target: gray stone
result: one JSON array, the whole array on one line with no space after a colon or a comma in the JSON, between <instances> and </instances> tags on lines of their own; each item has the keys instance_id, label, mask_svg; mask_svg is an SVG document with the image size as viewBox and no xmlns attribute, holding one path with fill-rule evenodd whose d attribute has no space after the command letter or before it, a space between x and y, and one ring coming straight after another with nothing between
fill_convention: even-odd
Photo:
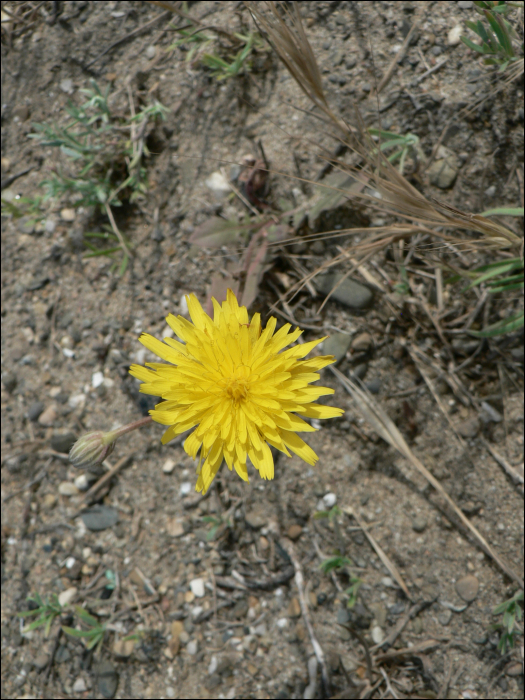
<instances>
[{"instance_id":1,"label":"gray stone","mask_svg":"<svg viewBox=\"0 0 525 700\"><path fill-rule=\"evenodd\" d=\"M334 332L323 344L323 354L328 355L334 355L337 362L344 358L350 345L350 336L346 334Z\"/></svg>"},{"instance_id":2,"label":"gray stone","mask_svg":"<svg viewBox=\"0 0 525 700\"><path fill-rule=\"evenodd\" d=\"M247 513L245 518L246 522L251 528L255 529L259 529L266 525L268 518L267 511L261 507L257 507Z\"/></svg>"},{"instance_id":3,"label":"gray stone","mask_svg":"<svg viewBox=\"0 0 525 700\"><path fill-rule=\"evenodd\" d=\"M418 515L413 518L412 523L412 528L414 531L419 533L424 532L427 526L427 522L423 515Z\"/></svg>"},{"instance_id":4,"label":"gray stone","mask_svg":"<svg viewBox=\"0 0 525 700\"><path fill-rule=\"evenodd\" d=\"M34 233L35 229L35 221L34 217L24 216L19 219L17 223L17 227L19 232L27 235L28 234L30 235Z\"/></svg>"},{"instance_id":5,"label":"gray stone","mask_svg":"<svg viewBox=\"0 0 525 700\"><path fill-rule=\"evenodd\" d=\"M446 626L450 623L452 617L452 613L450 610L446 609L439 613L438 617L438 621L439 621L441 625Z\"/></svg>"},{"instance_id":6,"label":"gray stone","mask_svg":"<svg viewBox=\"0 0 525 700\"><path fill-rule=\"evenodd\" d=\"M460 161L457 155L453 151L443 146L439 146L436 156L437 158L432 164L428 171L430 182L441 189L449 189L454 184L460 165Z\"/></svg>"},{"instance_id":7,"label":"gray stone","mask_svg":"<svg viewBox=\"0 0 525 700\"><path fill-rule=\"evenodd\" d=\"M37 421L39 417L42 413L44 409L44 403L40 401L36 401L30 406L27 412L27 418L32 421Z\"/></svg>"},{"instance_id":8,"label":"gray stone","mask_svg":"<svg viewBox=\"0 0 525 700\"><path fill-rule=\"evenodd\" d=\"M117 690L118 682L118 675L112 663L106 659L102 659L97 665L95 669L96 679L98 692L105 698L113 698Z\"/></svg>"},{"instance_id":9,"label":"gray stone","mask_svg":"<svg viewBox=\"0 0 525 700\"><path fill-rule=\"evenodd\" d=\"M471 0L458 0L457 4L459 9L471 9L473 5L473 1Z\"/></svg>"},{"instance_id":10,"label":"gray stone","mask_svg":"<svg viewBox=\"0 0 525 700\"><path fill-rule=\"evenodd\" d=\"M75 442L77 438L75 434L71 431L55 431L51 439L51 448L57 452L64 453L68 453Z\"/></svg>"},{"instance_id":11,"label":"gray stone","mask_svg":"<svg viewBox=\"0 0 525 700\"><path fill-rule=\"evenodd\" d=\"M456 582L456 591L461 598L466 602L472 602L477 596L479 589L479 581L474 575L470 574L463 577Z\"/></svg>"},{"instance_id":12,"label":"gray stone","mask_svg":"<svg viewBox=\"0 0 525 700\"><path fill-rule=\"evenodd\" d=\"M365 385L369 392L376 395L380 393L381 387L381 380L377 377L372 379L368 382Z\"/></svg>"},{"instance_id":13,"label":"gray stone","mask_svg":"<svg viewBox=\"0 0 525 700\"><path fill-rule=\"evenodd\" d=\"M6 390L10 393L12 393L16 387L18 380L17 375L13 372L6 372L2 377L2 381Z\"/></svg>"},{"instance_id":14,"label":"gray stone","mask_svg":"<svg viewBox=\"0 0 525 700\"><path fill-rule=\"evenodd\" d=\"M350 616L349 612L347 608L342 607L338 609L337 614L337 623L343 625L347 624L350 620Z\"/></svg>"},{"instance_id":15,"label":"gray stone","mask_svg":"<svg viewBox=\"0 0 525 700\"><path fill-rule=\"evenodd\" d=\"M364 309L370 306L373 300L373 292L367 287L351 279L345 278L333 293L330 298L336 300L350 308L358 310ZM343 273L336 273L319 276L315 281L317 289L322 293L328 295L343 277Z\"/></svg>"},{"instance_id":16,"label":"gray stone","mask_svg":"<svg viewBox=\"0 0 525 700\"><path fill-rule=\"evenodd\" d=\"M110 528L118 522L118 511L111 507L103 505L96 505L85 511L81 515L82 520L87 528L92 531L98 531Z\"/></svg>"},{"instance_id":17,"label":"gray stone","mask_svg":"<svg viewBox=\"0 0 525 700\"><path fill-rule=\"evenodd\" d=\"M368 370L368 363L359 363L350 371L348 373L349 378L354 381L359 380L363 380Z\"/></svg>"},{"instance_id":18,"label":"gray stone","mask_svg":"<svg viewBox=\"0 0 525 700\"><path fill-rule=\"evenodd\" d=\"M476 415L475 417L462 421L457 427L458 433L464 438L474 438L478 434L480 427L480 423L479 419Z\"/></svg>"}]
</instances>

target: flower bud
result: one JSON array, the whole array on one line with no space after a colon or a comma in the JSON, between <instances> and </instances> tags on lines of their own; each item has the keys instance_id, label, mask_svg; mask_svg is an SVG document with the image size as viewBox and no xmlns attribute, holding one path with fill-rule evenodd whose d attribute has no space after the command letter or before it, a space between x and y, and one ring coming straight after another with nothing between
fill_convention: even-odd
<instances>
[{"instance_id":1,"label":"flower bud","mask_svg":"<svg viewBox=\"0 0 525 700\"><path fill-rule=\"evenodd\" d=\"M94 431L84 435L74 444L69 453L69 460L76 468L87 469L98 466L112 453L117 436L115 431L105 433L101 431Z\"/></svg>"}]
</instances>

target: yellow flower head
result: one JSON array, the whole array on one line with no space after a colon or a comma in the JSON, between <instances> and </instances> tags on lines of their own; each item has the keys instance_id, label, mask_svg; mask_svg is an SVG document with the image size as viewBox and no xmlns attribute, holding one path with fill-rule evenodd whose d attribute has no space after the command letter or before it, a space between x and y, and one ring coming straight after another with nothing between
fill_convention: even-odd
<instances>
[{"instance_id":1,"label":"yellow flower head","mask_svg":"<svg viewBox=\"0 0 525 700\"><path fill-rule=\"evenodd\" d=\"M205 313L194 294L186 298L192 323L180 316L169 315L166 321L183 343L165 337L165 344L148 334L141 334L140 341L145 347L170 364L145 363L150 369L137 365L130 366L131 375L143 381L140 391L165 399L150 412L154 421L170 426L161 439L164 445L182 432L197 427L185 440L184 449L193 460L200 453L196 490L206 493L224 458L230 470L233 466L243 481L248 481L247 456L264 479L272 479L275 473L270 444L290 457L289 449L312 466L319 459L312 449L296 434L316 430L296 414L311 418L322 419L340 416L344 410L314 403L320 396L334 394L334 389L308 386L320 378L316 371L336 361L333 356L323 356L302 360L323 338L282 350L298 339L302 332L298 329L290 333L291 324L286 324L275 333L276 319L272 317L263 331L258 313L249 321L247 307L240 307L233 292L228 289L227 300L221 305L213 298L214 314L213 320Z\"/></svg>"}]
</instances>

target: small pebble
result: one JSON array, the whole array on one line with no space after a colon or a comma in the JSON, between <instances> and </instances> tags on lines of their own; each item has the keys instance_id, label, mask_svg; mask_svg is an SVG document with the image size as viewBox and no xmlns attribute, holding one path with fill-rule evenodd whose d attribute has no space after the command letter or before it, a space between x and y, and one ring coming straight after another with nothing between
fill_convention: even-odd
<instances>
[{"instance_id":1,"label":"small pebble","mask_svg":"<svg viewBox=\"0 0 525 700\"><path fill-rule=\"evenodd\" d=\"M454 46L459 44L461 35L463 31L463 28L461 24L456 24L448 33L447 38L447 42L449 46Z\"/></svg>"},{"instance_id":2,"label":"small pebble","mask_svg":"<svg viewBox=\"0 0 525 700\"><path fill-rule=\"evenodd\" d=\"M173 471L175 467L176 463L172 458L168 458L164 463L162 469L163 473L167 474L171 474Z\"/></svg>"},{"instance_id":3,"label":"small pebble","mask_svg":"<svg viewBox=\"0 0 525 700\"><path fill-rule=\"evenodd\" d=\"M383 642L384 638L384 633L381 627L377 625L372 628L371 634L374 644L380 644Z\"/></svg>"},{"instance_id":4,"label":"small pebble","mask_svg":"<svg viewBox=\"0 0 525 700\"><path fill-rule=\"evenodd\" d=\"M426 520L423 516L419 515L412 520L412 529L416 532L420 533L424 531L427 526L427 522Z\"/></svg>"},{"instance_id":5,"label":"small pebble","mask_svg":"<svg viewBox=\"0 0 525 700\"><path fill-rule=\"evenodd\" d=\"M288 528L287 533L288 537L293 541L297 540L301 535L302 533L302 527L298 524L293 524Z\"/></svg>"},{"instance_id":6,"label":"small pebble","mask_svg":"<svg viewBox=\"0 0 525 700\"><path fill-rule=\"evenodd\" d=\"M477 597L479 589L479 581L474 575L470 574L458 580L455 587L457 594L466 602L472 602Z\"/></svg>"},{"instance_id":7,"label":"small pebble","mask_svg":"<svg viewBox=\"0 0 525 700\"><path fill-rule=\"evenodd\" d=\"M75 218L76 214L75 209L69 208L65 208L60 211L61 218L65 221L70 222L75 220Z\"/></svg>"},{"instance_id":8,"label":"small pebble","mask_svg":"<svg viewBox=\"0 0 525 700\"><path fill-rule=\"evenodd\" d=\"M71 603L75 599L77 592L77 587L71 587L63 591L58 594L58 599L61 606L63 607Z\"/></svg>"},{"instance_id":9,"label":"small pebble","mask_svg":"<svg viewBox=\"0 0 525 700\"><path fill-rule=\"evenodd\" d=\"M64 481L59 484L58 489L59 494L65 496L74 496L79 494L79 490L74 483L68 481Z\"/></svg>"},{"instance_id":10,"label":"small pebble","mask_svg":"<svg viewBox=\"0 0 525 700\"><path fill-rule=\"evenodd\" d=\"M447 626L450 622L452 617L452 613L450 610L446 609L439 613L438 618L439 623L444 626Z\"/></svg>"},{"instance_id":11,"label":"small pebble","mask_svg":"<svg viewBox=\"0 0 525 700\"><path fill-rule=\"evenodd\" d=\"M44 409L44 404L40 400L36 402L32 403L27 412L27 418L32 421L36 421L42 413Z\"/></svg>"},{"instance_id":12,"label":"small pebble","mask_svg":"<svg viewBox=\"0 0 525 700\"><path fill-rule=\"evenodd\" d=\"M74 693L83 693L87 691L87 687L85 681L82 677L80 677L75 680L72 689Z\"/></svg>"},{"instance_id":13,"label":"small pebble","mask_svg":"<svg viewBox=\"0 0 525 700\"><path fill-rule=\"evenodd\" d=\"M328 493L323 496L323 500L324 506L328 509L332 508L336 503L337 502L337 498L336 494L332 493Z\"/></svg>"},{"instance_id":14,"label":"small pebble","mask_svg":"<svg viewBox=\"0 0 525 700\"><path fill-rule=\"evenodd\" d=\"M180 496L185 496L189 494L190 493L192 488L192 484L189 482L183 482L180 487L179 492Z\"/></svg>"},{"instance_id":15,"label":"small pebble","mask_svg":"<svg viewBox=\"0 0 525 700\"><path fill-rule=\"evenodd\" d=\"M204 580L201 578L197 578L190 581L190 588L195 597L202 597L205 595L205 591Z\"/></svg>"}]
</instances>

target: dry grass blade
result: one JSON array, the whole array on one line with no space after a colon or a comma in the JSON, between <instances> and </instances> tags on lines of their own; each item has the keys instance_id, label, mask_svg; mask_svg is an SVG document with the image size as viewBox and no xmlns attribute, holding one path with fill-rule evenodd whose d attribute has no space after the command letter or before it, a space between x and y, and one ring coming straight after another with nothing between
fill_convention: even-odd
<instances>
[{"instance_id":1,"label":"dry grass blade","mask_svg":"<svg viewBox=\"0 0 525 700\"><path fill-rule=\"evenodd\" d=\"M296 3L292 12L283 6L283 11L286 15L289 25L285 21L279 12L276 2L265 3L270 12L269 16L261 12L253 2L245 2L255 21L264 32L269 42L294 79L309 99L331 119L346 134L351 129L333 113L328 104L322 85L321 74L314 54L307 38Z\"/></svg>"},{"instance_id":2,"label":"dry grass blade","mask_svg":"<svg viewBox=\"0 0 525 700\"><path fill-rule=\"evenodd\" d=\"M344 507L343 510L346 514L354 518L365 534L371 545L378 555L384 565L403 591L408 599L413 600L406 585L398 569L375 540L369 531L366 525L360 516L350 507Z\"/></svg>"},{"instance_id":3,"label":"dry grass blade","mask_svg":"<svg viewBox=\"0 0 525 700\"><path fill-rule=\"evenodd\" d=\"M332 112L323 89L320 71L315 56L309 43L296 4L291 12L285 8L280 12L275 2L266 3L269 13L262 13L253 2L244 2L246 6L291 75L308 98L342 131L344 140L352 133L361 135L359 139L354 138L354 148L364 160L367 167L363 170L352 169L342 162L338 164L341 169L352 172L356 179L369 186L368 177L381 195L381 201L367 193L347 191L349 197L369 202L373 201L376 207L426 226L448 227L460 230L473 230L485 236L483 241L467 241L472 246L482 244L497 248L518 248L521 244L521 238L504 226L482 216L462 212L434 199L430 201L414 187L409 182L388 160L379 150L365 127L356 109L356 116L359 127L358 131L348 125Z\"/></svg>"},{"instance_id":4,"label":"dry grass blade","mask_svg":"<svg viewBox=\"0 0 525 700\"><path fill-rule=\"evenodd\" d=\"M362 414L369 422L380 436L389 444L396 449L417 469L442 497L473 536L483 551L494 560L503 571L522 588L524 587L523 581L489 544L477 529L466 517L439 482L426 468L412 452L394 423L369 393L363 390L334 367L329 367L351 396Z\"/></svg>"}]
</instances>

